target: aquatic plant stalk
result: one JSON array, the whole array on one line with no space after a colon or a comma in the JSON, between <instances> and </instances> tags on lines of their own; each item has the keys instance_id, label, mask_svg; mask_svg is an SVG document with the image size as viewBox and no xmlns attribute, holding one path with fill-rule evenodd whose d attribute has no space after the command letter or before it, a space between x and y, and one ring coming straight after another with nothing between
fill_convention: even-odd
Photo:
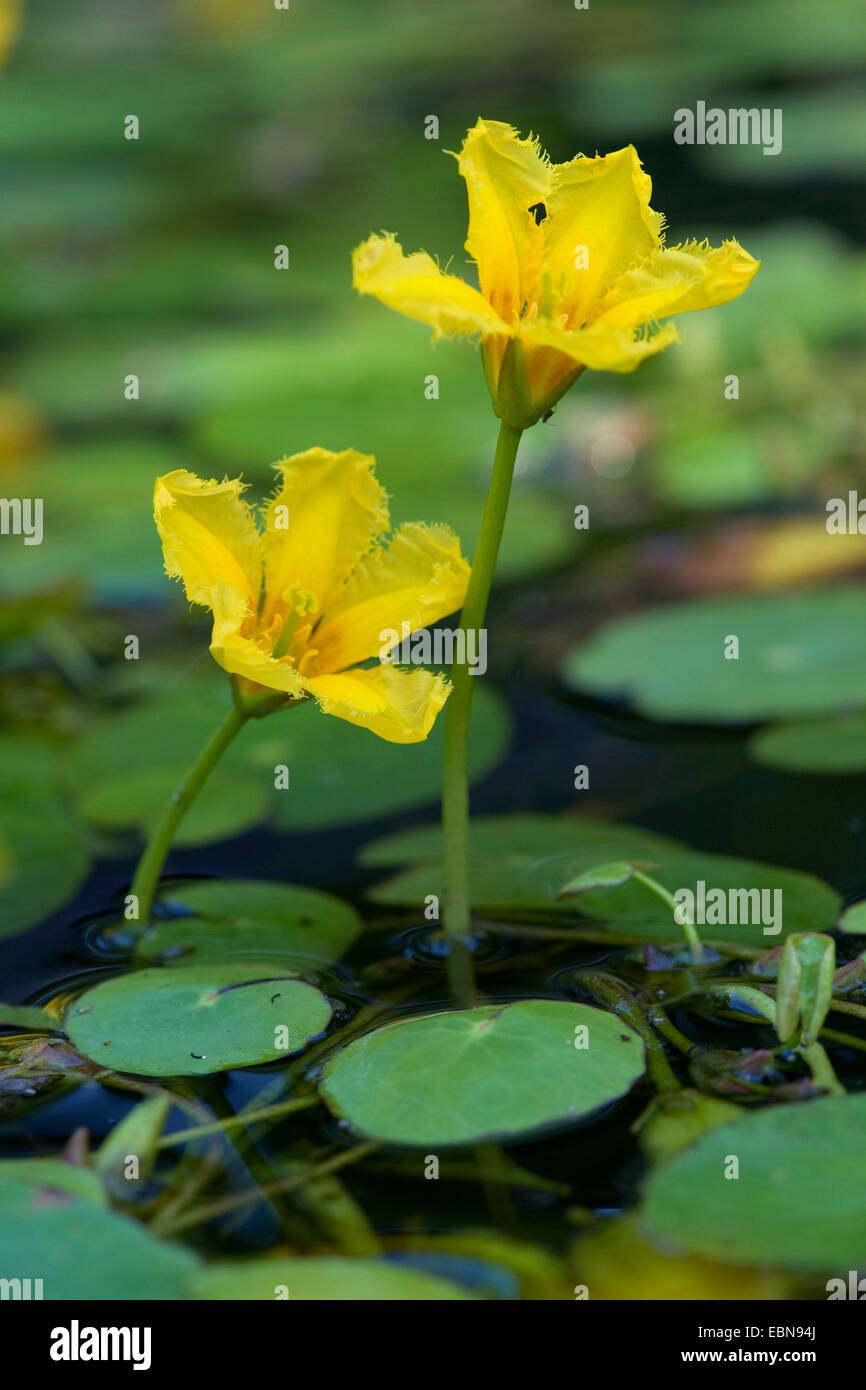
<instances>
[{"instance_id":1,"label":"aquatic plant stalk","mask_svg":"<svg viewBox=\"0 0 866 1390\"><path fill-rule=\"evenodd\" d=\"M300 1173L292 1173L278 1180L253 1190L229 1195L182 1215L162 1232L173 1235L182 1230L211 1221L230 1212L240 1209L254 1201L298 1188L309 1182L362 1160L382 1146L376 1141L365 1141L347 1149L340 1149Z\"/></svg>"},{"instance_id":2,"label":"aquatic plant stalk","mask_svg":"<svg viewBox=\"0 0 866 1390\"><path fill-rule=\"evenodd\" d=\"M649 1011L614 977L603 971L581 971L579 977L581 983L593 997L611 1011L626 1020L642 1039L645 1045L647 1070L650 1079L660 1094L666 1094L678 1091L681 1085L665 1053L663 1044L656 1034Z\"/></svg>"},{"instance_id":3,"label":"aquatic plant stalk","mask_svg":"<svg viewBox=\"0 0 866 1390\"><path fill-rule=\"evenodd\" d=\"M452 690L445 711L444 770L442 807L443 821L445 905L444 924L450 947L448 958L449 983L456 1003L466 1005L472 1002L474 991L472 965L466 943L470 925L470 902L468 850L469 800L467 769L468 731L475 676L471 674L468 662L455 662L451 672ZM483 627L508 504L515 462L522 431L501 421L489 490L459 628L463 634Z\"/></svg>"},{"instance_id":4,"label":"aquatic plant stalk","mask_svg":"<svg viewBox=\"0 0 866 1390\"><path fill-rule=\"evenodd\" d=\"M150 837L136 869L130 891L138 900L138 921L145 924L149 919L156 888L176 830L198 793L228 747L251 716L237 701L228 716L211 737L196 759L181 785L168 802Z\"/></svg>"},{"instance_id":5,"label":"aquatic plant stalk","mask_svg":"<svg viewBox=\"0 0 866 1390\"><path fill-rule=\"evenodd\" d=\"M288 1115L320 1104L318 1096L312 1095L291 1099L255 1110L248 1110L232 1114L211 1123L202 1124L184 1130L174 1131L162 1137L155 1147L160 1150L184 1144L215 1134L222 1134L234 1128L246 1128L258 1123L276 1119L282 1119Z\"/></svg>"},{"instance_id":6,"label":"aquatic plant stalk","mask_svg":"<svg viewBox=\"0 0 866 1390\"><path fill-rule=\"evenodd\" d=\"M632 875L634 879L640 882L651 891L668 906L674 917L674 921L681 926L689 948L692 960L696 964L702 963L704 959L704 952L695 925L687 919L681 921L677 915L677 905L672 894L653 878L632 866Z\"/></svg>"}]
</instances>

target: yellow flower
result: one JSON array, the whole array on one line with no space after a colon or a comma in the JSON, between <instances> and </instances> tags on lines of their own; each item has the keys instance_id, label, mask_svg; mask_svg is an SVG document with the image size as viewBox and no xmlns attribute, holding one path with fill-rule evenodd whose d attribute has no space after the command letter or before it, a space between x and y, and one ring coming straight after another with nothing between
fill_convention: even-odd
<instances>
[{"instance_id":1,"label":"yellow flower","mask_svg":"<svg viewBox=\"0 0 866 1390\"><path fill-rule=\"evenodd\" d=\"M733 239L716 248L694 241L668 248L663 245L663 216L650 208L651 184L632 145L605 156L583 157L554 166L534 139L522 139L507 123L478 121L465 140L457 161L468 190L469 225L466 249L477 265L480 290L443 271L422 251L407 257L392 234L370 236L353 254L353 286L400 312L433 326L436 335L480 335L486 374L496 414L518 429L532 424L558 401L584 368L625 372L678 339L674 325L659 327L658 320L679 313L721 304L741 294L760 265Z\"/></svg>"},{"instance_id":2,"label":"yellow flower","mask_svg":"<svg viewBox=\"0 0 866 1390\"><path fill-rule=\"evenodd\" d=\"M470 572L454 533L444 525L405 524L382 545L389 523L387 496L374 474L375 459L352 450L336 453L316 448L283 460L277 467L281 481L263 511L261 532L243 496L242 480L205 481L181 469L156 479L153 509L169 576L182 579L189 599L212 610L214 619L210 650L217 663L234 676L297 700L313 695L324 712L369 729L390 742L409 743L425 739L451 690L446 680L423 669L406 671L388 662L371 667L359 665L384 652L383 634L400 630L404 636L461 608Z\"/></svg>"}]
</instances>

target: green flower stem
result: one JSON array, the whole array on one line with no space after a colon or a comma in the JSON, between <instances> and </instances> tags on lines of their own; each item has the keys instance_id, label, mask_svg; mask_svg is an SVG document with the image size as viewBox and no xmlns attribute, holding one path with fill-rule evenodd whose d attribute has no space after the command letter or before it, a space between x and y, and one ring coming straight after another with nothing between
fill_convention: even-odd
<instances>
[{"instance_id":1,"label":"green flower stem","mask_svg":"<svg viewBox=\"0 0 866 1390\"><path fill-rule=\"evenodd\" d=\"M155 827L138 864L129 892L138 898L138 919L140 923L148 923L157 885L176 830L199 791L230 744L246 723L250 715L236 702L229 715L214 733L197 758L180 787L172 796Z\"/></svg>"},{"instance_id":2,"label":"green flower stem","mask_svg":"<svg viewBox=\"0 0 866 1390\"><path fill-rule=\"evenodd\" d=\"M836 1075L831 1062L824 1048L818 1041L801 1050L801 1054L809 1069L815 1085L824 1088L830 1095L846 1095L846 1089L838 1079Z\"/></svg>"},{"instance_id":3,"label":"green flower stem","mask_svg":"<svg viewBox=\"0 0 866 1390\"><path fill-rule=\"evenodd\" d=\"M699 965L704 959L704 952L695 925L687 920L681 922L677 916L677 905L672 894L653 878L632 866L632 876L651 891L668 906L677 925L681 925L694 963Z\"/></svg>"},{"instance_id":4,"label":"green flower stem","mask_svg":"<svg viewBox=\"0 0 866 1390\"><path fill-rule=\"evenodd\" d=\"M469 802L467 767L469 720L475 678L467 664L454 663L451 673L452 690L445 711L444 777L442 806L443 819L445 904L444 925L450 944L448 959L449 982L457 1004L471 1004L474 994L472 964L465 942L470 930L470 904L468 846ZM461 632L478 631L484 627L486 611L507 510L516 456L522 431L501 421L490 485L460 624Z\"/></svg>"}]
</instances>

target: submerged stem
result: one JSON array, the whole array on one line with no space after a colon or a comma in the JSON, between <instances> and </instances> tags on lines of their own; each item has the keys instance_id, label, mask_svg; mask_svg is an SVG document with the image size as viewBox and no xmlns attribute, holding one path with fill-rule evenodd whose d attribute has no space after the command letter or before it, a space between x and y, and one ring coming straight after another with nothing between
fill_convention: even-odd
<instances>
[{"instance_id":1,"label":"submerged stem","mask_svg":"<svg viewBox=\"0 0 866 1390\"><path fill-rule=\"evenodd\" d=\"M261 1108L233 1113L221 1119L183 1130L173 1132L162 1137L155 1147L160 1150L187 1143L216 1134L224 1134L235 1128L248 1128L257 1123L284 1117L292 1113L321 1104L317 1095L311 1095L291 1099Z\"/></svg>"},{"instance_id":2,"label":"submerged stem","mask_svg":"<svg viewBox=\"0 0 866 1390\"><path fill-rule=\"evenodd\" d=\"M229 1195L189 1212L178 1218L165 1233L173 1235L178 1231L211 1221L218 1217L239 1209L254 1201L280 1193L286 1193L322 1176L333 1173L349 1165L362 1160L382 1146L377 1141L366 1141L347 1149L337 1150L326 1158L313 1164L302 1172L296 1172L252 1190Z\"/></svg>"},{"instance_id":3,"label":"submerged stem","mask_svg":"<svg viewBox=\"0 0 866 1390\"><path fill-rule=\"evenodd\" d=\"M452 691L445 710L444 776L442 805L443 821L445 905L444 924L450 947L448 958L449 980L456 1003L465 1005L473 1002L474 988L472 964L466 944L470 926L470 900L468 854L469 802L467 768L469 718L475 679L467 662L454 663L451 673ZM522 431L501 421L489 490L459 629L464 633L482 629L507 510L516 455Z\"/></svg>"},{"instance_id":4,"label":"submerged stem","mask_svg":"<svg viewBox=\"0 0 866 1390\"><path fill-rule=\"evenodd\" d=\"M619 980L603 971L588 971L580 973L580 979L590 994L612 1012L621 1017L639 1034L645 1045L648 1076L660 1094L671 1093L680 1090L681 1084L668 1059L662 1042L656 1034L652 1012L637 999L629 993Z\"/></svg>"}]
</instances>

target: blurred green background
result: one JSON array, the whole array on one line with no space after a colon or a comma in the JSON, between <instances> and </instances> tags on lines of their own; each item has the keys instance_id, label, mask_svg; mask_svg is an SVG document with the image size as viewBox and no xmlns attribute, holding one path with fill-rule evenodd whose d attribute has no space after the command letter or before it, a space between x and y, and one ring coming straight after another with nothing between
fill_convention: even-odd
<instances>
[{"instance_id":1,"label":"blurred green background","mask_svg":"<svg viewBox=\"0 0 866 1390\"><path fill-rule=\"evenodd\" d=\"M859 548L825 545L823 503L864 480L866 289L864 217L866 11L860 0L727 0L699 7L690 0L593 0L585 11L565 0L295 1L283 12L264 0L43 0L28 7L16 34L12 0L4 0L8 55L0 81L0 304L0 492L45 499L45 540L40 547L0 538L0 709L6 777L45 825L45 798L77 788L91 832L129 831L145 820L212 712L203 693L218 679L206 656L207 621L164 576L150 508L154 476L180 466L211 476L243 474L261 494L276 458L317 444L375 453L395 519L450 521L472 553L496 434L476 349L464 342L431 345L427 331L351 291L350 250L372 230L388 229L466 275L464 189L450 151L480 114L537 133L555 161L636 143L669 226L669 240L735 235L764 265L741 301L681 320L682 343L627 378L587 373L550 421L525 438L499 573L525 596L562 580L549 666L585 624L584 572L598 612L648 584L661 594L776 587L861 568ZM318 720L331 762L309 772L331 807L307 824L357 819L347 787L406 786L367 809L368 816L436 797L436 747L372 775L364 734L345 740L336 720ZM767 158L758 146L675 146L674 110L696 104L783 109L783 153ZM222 791L228 814L199 829L203 841L255 824L261 813L261 772L282 752L264 742ZM507 748L507 716L490 694L478 770L494 766ZM138 791L146 810L130 810L114 748L144 749ZM87 858L78 845L68 877L23 914L27 921L64 899ZM7 828L10 892L24 864L19 812ZM140 633L147 660L122 662L123 635ZM150 732L118 726L115 709L131 702ZM591 541L573 530L575 503L591 505ZM188 715L196 729L166 747L162 730ZM740 376L740 400L724 399L727 374ZM681 548L653 550L653 537L677 534ZM275 246L289 247L290 269L274 269ZM140 399L124 399L127 375L140 377ZM424 398L427 374L439 376L439 400ZM126 116L138 116L140 139L124 139ZM440 139L424 139L426 116L438 116Z\"/></svg>"},{"instance_id":2,"label":"blurred green background","mask_svg":"<svg viewBox=\"0 0 866 1390\"><path fill-rule=\"evenodd\" d=\"M680 321L685 344L628 379L588 374L551 423L528 436L503 564L511 576L560 564L574 553L571 496L595 490L604 471L629 473L601 490L596 524L628 521L639 489L646 508L697 508L826 495L826 480L863 465L862 395L866 261L862 255L866 126L862 84L866 15L858 0L652 4L610 0L580 12L565 0L440 0L435 4L294 0L286 12L260 0L152 0L148 3L42 0L28 10L0 87L2 342L0 432L5 491L46 498L46 542L39 548L2 547L2 582L20 591L75 578L101 598L169 597L149 516L153 475L179 465L267 484L273 460L316 443L375 452L397 516L450 520L473 545L495 430L474 349L463 342L430 347L429 334L350 290L349 250L372 230L386 228L466 275L464 187L448 154L480 113L537 132L556 161L634 141L655 184L654 202L669 218L669 238L736 235L764 263L755 285L737 304ZM783 154L766 158L758 146L680 147L673 144L673 110L703 98L709 104L784 108ZM741 376L740 402L725 402L721 383L729 370ZM424 376L440 376L439 402L424 399ZM125 115L139 116L140 140L123 139ZM123 398L127 373L140 376L140 400ZM290 270L274 270L276 244L290 248ZM439 117L440 140L424 139L426 115Z\"/></svg>"}]
</instances>

